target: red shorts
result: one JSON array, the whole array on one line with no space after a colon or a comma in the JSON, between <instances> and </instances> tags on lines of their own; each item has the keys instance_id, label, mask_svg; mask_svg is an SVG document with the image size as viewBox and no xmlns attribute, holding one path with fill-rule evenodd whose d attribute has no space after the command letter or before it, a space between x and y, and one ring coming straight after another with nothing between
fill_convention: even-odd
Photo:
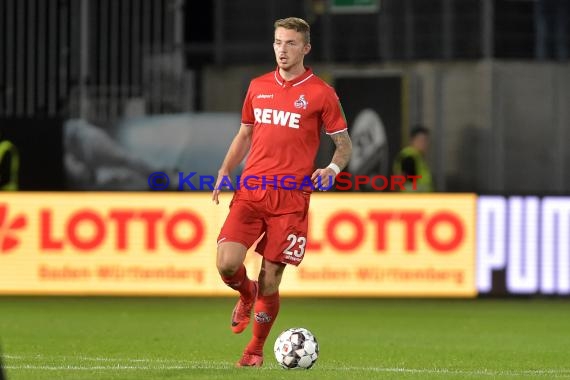
<instances>
[{"instance_id":1,"label":"red shorts","mask_svg":"<svg viewBox=\"0 0 570 380\"><path fill-rule=\"evenodd\" d=\"M241 189L236 191L230 204L230 211L218 237L218 244L222 242L237 242L243 244L249 249L264 232L263 237L257 245L256 251L269 261L295 265L296 266L300 264L304 256L307 240L309 199L310 193L294 190L268 188L251 190Z\"/></svg>"}]
</instances>

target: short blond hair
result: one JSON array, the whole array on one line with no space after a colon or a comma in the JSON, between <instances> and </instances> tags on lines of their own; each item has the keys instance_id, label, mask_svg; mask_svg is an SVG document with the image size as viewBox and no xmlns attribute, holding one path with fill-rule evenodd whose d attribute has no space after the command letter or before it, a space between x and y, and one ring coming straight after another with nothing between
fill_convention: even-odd
<instances>
[{"instance_id":1,"label":"short blond hair","mask_svg":"<svg viewBox=\"0 0 570 380\"><path fill-rule=\"evenodd\" d=\"M294 30L302 34L304 39L305 43L310 44L310 27L308 23L304 20L300 18L293 17L286 18L277 20L274 24L274 28L276 29L280 27L291 30Z\"/></svg>"}]
</instances>

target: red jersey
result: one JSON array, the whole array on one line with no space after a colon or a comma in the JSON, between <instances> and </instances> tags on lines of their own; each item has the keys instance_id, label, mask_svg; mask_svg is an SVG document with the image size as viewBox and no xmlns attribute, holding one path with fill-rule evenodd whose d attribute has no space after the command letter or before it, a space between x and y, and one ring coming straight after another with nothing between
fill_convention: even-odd
<instances>
[{"instance_id":1,"label":"red jersey","mask_svg":"<svg viewBox=\"0 0 570 380\"><path fill-rule=\"evenodd\" d=\"M286 176L287 182L301 185L314 172L314 161L320 142L320 129L324 126L325 132L330 135L347 130L347 126L338 97L334 89L314 74L309 67L303 74L291 81L285 81L277 70L253 79L250 84L242 109L242 123L253 127L252 144L242 176L242 181L250 175L247 184L262 184L261 178L265 178L270 186L274 178L282 178ZM276 180L278 187L283 187L280 182ZM303 187L303 190L311 190Z\"/></svg>"}]
</instances>

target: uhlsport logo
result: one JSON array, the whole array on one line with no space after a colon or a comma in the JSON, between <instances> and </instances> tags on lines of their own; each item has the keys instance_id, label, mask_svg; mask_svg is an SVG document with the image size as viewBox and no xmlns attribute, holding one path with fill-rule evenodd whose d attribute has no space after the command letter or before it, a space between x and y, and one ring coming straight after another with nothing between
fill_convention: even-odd
<instances>
[{"instance_id":1,"label":"uhlsport logo","mask_svg":"<svg viewBox=\"0 0 570 380\"><path fill-rule=\"evenodd\" d=\"M26 225L27 221L25 216L20 214L13 218L9 220L8 217L8 206L5 204L0 204L0 254L7 254L10 250L15 249L19 245L20 241L15 235L15 231L23 229Z\"/></svg>"}]
</instances>

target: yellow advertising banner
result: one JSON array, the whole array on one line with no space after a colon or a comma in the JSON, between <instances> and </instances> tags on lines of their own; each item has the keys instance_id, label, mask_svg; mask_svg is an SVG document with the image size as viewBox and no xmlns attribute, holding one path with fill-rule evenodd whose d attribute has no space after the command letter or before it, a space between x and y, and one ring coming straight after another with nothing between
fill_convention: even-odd
<instances>
[{"instance_id":1,"label":"yellow advertising banner","mask_svg":"<svg viewBox=\"0 0 570 380\"><path fill-rule=\"evenodd\" d=\"M0 294L227 295L234 293L221 282L215 266L216 239L228 211L230 193L222 193L222 203L216 206L208 193L5 193L0 200ZM464 297L475 295L475 195L319 194L312 195L308 243L304 260L298 268L286 268L281 289L282 295L315 296L436 296ZM246 261L250 275L258 273L260 258L252 249Z\"/></svg>"},{"instance_id":2,"label":"yellow advertising banner","mask_svg":"<svg viewBox=\"0 0 570 380\"><path fill-rule=\"evenodd\" d=\"M476 295L475 276L475 236L476 196L472 194L393 194L354 193L352 194L315 194L311 200L310 226L306 257L296 272L286 271L287 291L293 294L312 294L338 296L363 296L472 297Z\"/></svg>"}]
</instances>

